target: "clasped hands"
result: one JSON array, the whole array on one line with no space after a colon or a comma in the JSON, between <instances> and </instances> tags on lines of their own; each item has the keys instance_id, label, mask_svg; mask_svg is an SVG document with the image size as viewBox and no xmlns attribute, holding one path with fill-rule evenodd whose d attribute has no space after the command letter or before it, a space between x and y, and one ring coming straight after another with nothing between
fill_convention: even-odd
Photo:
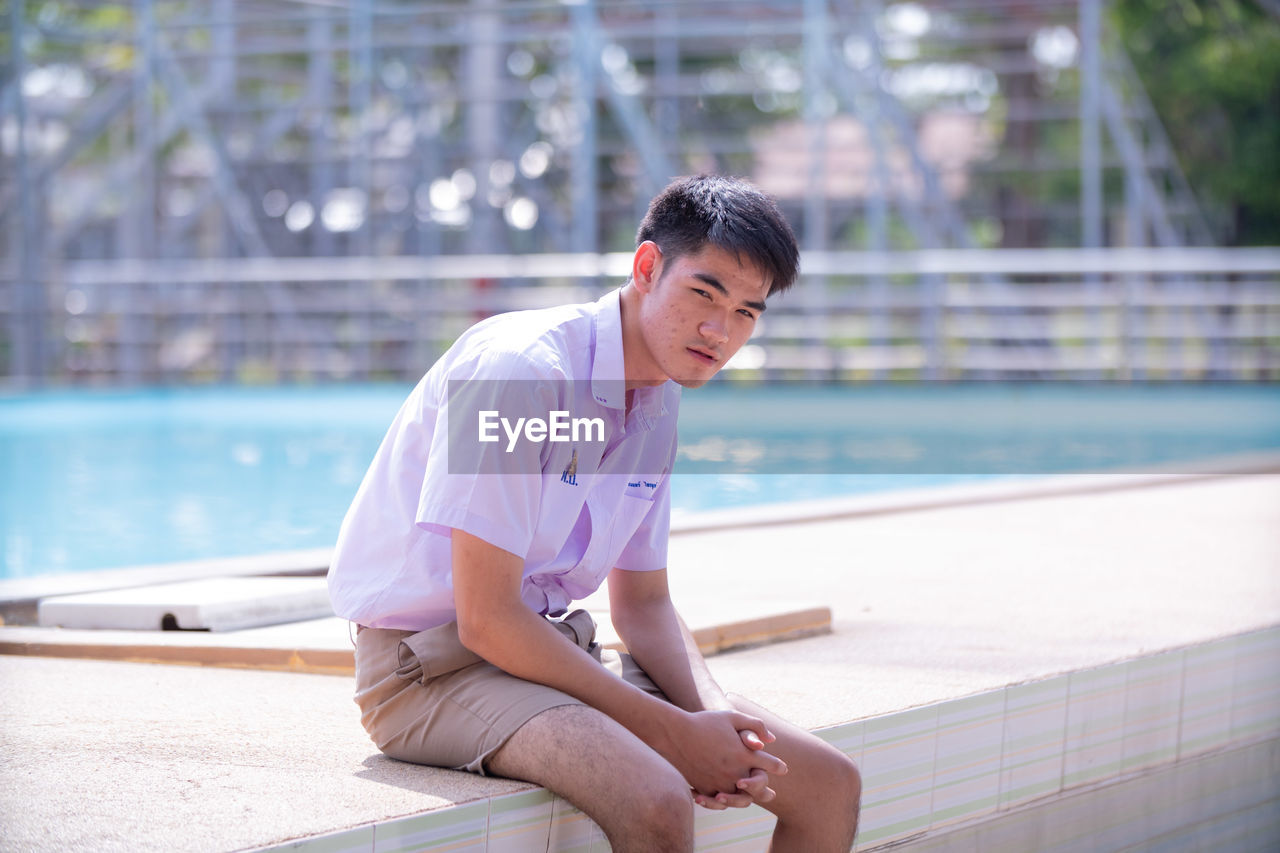
<instances>
[{"instance_id":1,"label":"clasped hands","mask_svg":"<svg viewBox=\"0 0 1280 853\"><path fill-rule=\"evenodd\" d=\"M690 784L695 803L712 811L733 807L742 808L755 803L766 804L777 795L769 785L769 775L784 775L787 771L786 763L764 750L776 738L760 719L734 711L703 711L691 714L691 724L678 740L677 751L682 760L675 763Z\"/></svg>"}]
</instances>

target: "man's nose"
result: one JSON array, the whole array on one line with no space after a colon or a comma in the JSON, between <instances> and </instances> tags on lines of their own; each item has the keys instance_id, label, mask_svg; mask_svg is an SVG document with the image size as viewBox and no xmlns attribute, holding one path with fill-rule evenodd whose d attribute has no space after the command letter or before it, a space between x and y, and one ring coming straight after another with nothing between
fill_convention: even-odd
<instances>
[{"instance_id":1,"label":"man's nose","mask_svg":"<svg viewBox=\"0 0 1280 853\"><path fill-rule=\"evenodd\" d=\"M700 332L705 339L720 344L727 342L728 340L727 324L717 319L709 319L703 321L699 328Z\"/></svg>"}]
</instances>

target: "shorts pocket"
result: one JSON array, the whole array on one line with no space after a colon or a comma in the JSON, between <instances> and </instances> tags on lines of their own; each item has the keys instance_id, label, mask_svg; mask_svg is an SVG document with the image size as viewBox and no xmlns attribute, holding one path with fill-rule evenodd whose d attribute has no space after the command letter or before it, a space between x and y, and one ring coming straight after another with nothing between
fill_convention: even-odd
<instances>
[{"instance_id":1,"label":"shorts pocket","mask_svg":"<svg viewBox=\"0 0 1280 853\"><path fill-rule=\"evenodd\" d=\"M399 665L395 674L403 679L425 682L443 675L483 661L481 656L466 648L459 640L456 621L409 635L400 642L397 651Z\"/></svg>"},{"instance_id":2,"label":"shorts pocket","mask_svg":"<svg viewBox=\"0 0 1280 853\"><path fill-rule=\"evenodd\" d=\"M589 653L597 662L601 662L601 646L595 642L596 624L589 612L583 609L577 609L570 613L561 620L552 622L553 626L568 639L580 648Z\"/></svg>"}]
</instances>

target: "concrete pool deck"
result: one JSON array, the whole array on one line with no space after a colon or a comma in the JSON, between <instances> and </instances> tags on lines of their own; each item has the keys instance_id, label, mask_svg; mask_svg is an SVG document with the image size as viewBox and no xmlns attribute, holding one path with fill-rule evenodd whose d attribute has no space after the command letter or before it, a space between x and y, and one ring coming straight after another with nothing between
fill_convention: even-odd
<instances>
[{"instance_id":1,"label":"concrete pool deck","mask_svg":"<svg viewBox=\"0 0 1280 853\"><path fill-rule=\"evenodd\" d=\"M1035 499L953 504L817 521L689 532L671 540L672 587L678 602L733 600L764 605L783 597L820 602L833 610L832 634L717 655L709 663L720 683L812 729L900 717L964 697L1000 696L1007 707L1017 686L1141 659L1246 634L1259 649L1249 664L1262 684L1280 679L1280 610L1280 475L1273 473L1209 478L1163 478L1118 489L1038 495ZM546 812L532 831L552 849L568 849L567 833L580 832L592 850L591 827L526 785L401 764L379 756L359 727L349 677L0 655L0 770L0 819L7 848L22 850L240 850L300 840L297 849L392 849L410 815L449 815L484 824L477 849L506 849L496 828L503 802ZM908 837L888 826L899 805L876 799L891 779L858 734L867 787L860 850ZM1267 692L1259 723L1243 730L1247 737L1280 735L1280 707ZM925 832L946 822L925 794L924 817L909 832ZM703 815L698 837L710 840L720 824ZM1264 774L1274 789L1279 778L1274 758ZM1245 658L1232 652L1228 672Z\"/></svg>"}]
</instances>

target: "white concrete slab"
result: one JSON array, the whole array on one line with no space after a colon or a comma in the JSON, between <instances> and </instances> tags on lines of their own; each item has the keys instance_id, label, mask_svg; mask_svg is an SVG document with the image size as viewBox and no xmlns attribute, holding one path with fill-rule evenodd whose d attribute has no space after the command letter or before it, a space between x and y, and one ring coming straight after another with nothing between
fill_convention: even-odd
<instances>
[{"instance_id":1,"label":"white concrete slab","mask_svg":"<svg viewBox=\"0 0 1280 853\"><path fill-rule=\"evenodd\" d=\"M42 599L39 604L39 624L44 627L87 629L161 630L167 627L185 630L229 631L332 616L325 579L314 577L206 578L179 583L87 593Z\"/></svg>"},{"instance_id":2,"label":"white concrete slab","mask_svg":"<svg viewBox=\"0 0 1280 853\"><path fill-rule=\"evenodd\" d=\"M332 615L323 618L231 631L178 631L86 629L55 627L0 626L0 654L12 654L267 669L336 674L354 672L354 641L351 623ZM829 633L832 619L831 609L817 604L791 601L743 602L722 598L681 600L680 609L704 655ZM594 614L598 627L596 640L609 648L624 648L609 618L607 596L598 593L580 603Z\"/></svg>"},{"instance_id":3,"label":"white concrete slab","mask_svg":"<svg viewBox=\"0 0 1280 853\"><path fill-rule=\"evenodd\" d=\"M183 581L211 577L252 576L308 576L324 574L331 560L332 547L274 552L236 557L219 557L196 560L21 578L0 579L0 610L6 605L57 595L65 595Z\"/></svg>"},{"instance_id":4,"label":"white concrete slab","mask_svg":"<svg viewBox=\"0 0 1280 853\"><path fill-rule=\"evenodd\" d=\"M1142 488L933 509L806 524L692 534L672 539L670 566L676 601L698 598L761 602L792 594L829 605L835 614L832 634L714 656L708 663L717 682L806 727L824 726L925 705L1280 624L1280 476L1256 475ZM358 826L488 796L527 790L526 785L396 762L380 755L360 727L351 677L0 655L0 848L26 851L229 851ZM1217 665L1213 655L1198 659L1202 667Z\"/></svg>"}]
</instances>

